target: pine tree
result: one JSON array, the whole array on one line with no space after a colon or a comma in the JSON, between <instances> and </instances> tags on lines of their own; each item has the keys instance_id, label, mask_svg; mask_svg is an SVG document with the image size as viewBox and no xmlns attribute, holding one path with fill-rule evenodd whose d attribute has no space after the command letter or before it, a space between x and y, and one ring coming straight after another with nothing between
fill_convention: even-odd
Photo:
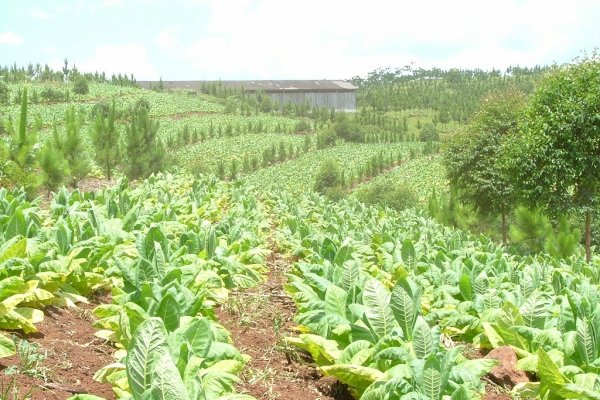
<instances>
[{"instance_id":1,"label":"pine tree","mask_svg":"<svg viewBox=\"0 0 600 400\"><path fill-rule=\"evenodd\" d=\"M143 107L138 107L134 112L132 116L131 121L126 127L125 144L125 160L126 158L125 171L126 175L131 179L138 179L163 169L165 164L165 149L157 134L158 134L159 123L150 119L147 108Z\"/></svg>"},{"instance_id":2,"label":"pine tree","mask_svg":"<svg viewBox=\"0 0 600 400\"><path fill-rule=\"evenodd\" d=\"M71 182L76 185L79 180L87 175L89 171L89 163L85 155L85 149L81 130L83 123L82 117L74 107L70 107L65 114L65 129L64 134L60 134L56 128L54 130L54 145L55 149L59 150L66 161L70 170L71 176Z\"/></svg>"},{"instance_id":3,"label":"pine tree","mask_svg":"<svg viewBox=\"0 0 600 400\"><path fill-rule=\"evenodd\" d=\"M102 113L98 113L92 127L92 140L94 148L96 162L103 168L106 178L110 181L114 169L118 162L119 156L119 152L120 134L115 125L116 115L116 107L114 98L107 116L103 115Z\"/></svg>"},{"instance_id":4,"label":"pine tree","mask_svg":"<svg viewBox=\"0 0 600 400\"><path fill-rule=\"evenodd\" d=\"M68 164L60 150L55 146L53 141L47 139L39 154L39 161L43 174L43 180L44 184L49 190L54 191L68 179L70 173L69 171Z\"/></svg>"}]
</instances>

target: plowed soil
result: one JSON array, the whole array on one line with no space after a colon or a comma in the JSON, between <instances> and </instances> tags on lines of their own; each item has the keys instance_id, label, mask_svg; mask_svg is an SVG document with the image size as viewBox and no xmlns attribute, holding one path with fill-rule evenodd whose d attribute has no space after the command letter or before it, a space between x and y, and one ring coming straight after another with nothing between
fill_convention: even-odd
<instances>
[{"instance_id":1,"label":"plowed soil","mask_svg":"<svg viewBox=\"0 0 600 400\"><path fill-rule=\"evenodd\" d=\"M217 310L218 319L231 333L235 347L243 353L252 357L241 376L243 381L237 388L239 392L251 395L260 400L281 400L285 399L304 400L341 400L352 399L346 388L334 379L322 377L318 370L311 365L307 356L285 345L283 337L295 335L293 317L296 311L293 300L283 291L284 275L290 263L274 250L267 263L270 270L267 281L259 287L247 291L232 293L227 303Z\"/></svg>"},{"instance_id":2,"label":"plowed soil","mask_svg":"<svg viewBox=\"0 0 600 400\"><path fill-rule=\"evenodd\" d=\"M14 335L18 340L23 339L38 346L40 354L46 353L46 358L36 370L22 371L14 375L6 375L6 369L22 366L22 362L17 355L7 358L0 359L0 387L2 393L17 394L14 398L26 398L26 393L31 393L31 400L43 399L62 400L79 393L89 393L109 399L115 398L110 385L96 382L92 379L96 371L113 361L112 354L116 350L94 335L92 311L98 304L110 302L109 298L105 298L95 299L89 304L80 304L78 308L59 309L51 307L46 309L44 321L37 325L39 332L27 335L17 331L3 331L7 335ZM29 376L33 372L37 372L36 376Z\"/></svg>"}]
</instances>

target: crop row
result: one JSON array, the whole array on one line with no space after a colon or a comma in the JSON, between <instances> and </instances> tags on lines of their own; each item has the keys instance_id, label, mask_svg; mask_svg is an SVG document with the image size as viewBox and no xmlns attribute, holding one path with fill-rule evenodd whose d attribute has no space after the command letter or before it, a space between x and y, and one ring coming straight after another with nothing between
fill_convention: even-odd
<instances>
[{"instance_id":1,"label":"crop row","mask_svg":"<svg viewBox=\"0 0 600 400\"><path fill-rule=\"evenodd\" d=\"M63 189L54 198L48 212L26 201L23 192L0 189L0 328L36 332L36 326L43 318L42 309L47 306L73 306L95 291L112 289L112 304L101 305L94 310L99 336L113 343L116 349L115 362L96 372L96 380L111 383L118 398L221 399L230 398L238 373L248 359L232 346L229 334L215 319L212 306L225 298L229 289L250 287L261 281L267 253L264 238L268 222L266 211L245 189L228 187L212 177L198 181L168 175L150 178L132 190L125 182L97 194L70 193ZM7 356L15 352L15 345L7 335L0 335L0 356ZM244 395L236 395L236 399L252 398Z\"/></svg>"},{"instance_id":2,"label":"crop row","mask_svg":"<svg viewBox=\"0 0 600 400\"><path fill-rule=\"evenodd\" d=\"M509 255L489 240L444 227L412 211L402 213L366 207L353 200L331 203L318 196L296 197L281 193L276 208L280 218L279 245L299 258L288 278L288 288L298 307L297 321L301 335L287 339L289 343L309 352L322 371L349 385L357 399L397 400L408 398L442 399L446 396L463 399L480 397L485 389L480 380L496 363L489 359L469 359L462 354L465 345L488 349L509 345L518 355L518 367L536 377L536 381L518 384L512 391L515 396L550 398L598 398L600 394L600 336L600 291L599 258L588 264L579 255L565 261L547 256L521 257Z\"/></svg>"}]
</instances>

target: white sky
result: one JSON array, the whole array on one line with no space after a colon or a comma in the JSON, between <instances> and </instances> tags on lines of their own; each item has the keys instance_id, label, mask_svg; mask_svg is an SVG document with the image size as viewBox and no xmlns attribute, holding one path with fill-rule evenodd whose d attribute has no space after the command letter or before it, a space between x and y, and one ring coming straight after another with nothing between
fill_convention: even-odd
<instances>
[{"instance_id":1,"label":"white sky","mask_svg":"<svg viewBox=\"0 0 600 400\"><path fill-rule=\"evenodd\" d=\"M600 0L520 0L488 1L484 0L366 1L314 0L295 1L271 0L109 0L90 2L79 0L23 0L18 2L4 2L0 11L0 64L39 62L59 67L66 56L82 70L132 73L139 79L254 79L348 78L366 73L380 67L401 67L412 62L420 66L503 69L510 65L528 66L567 62L600 44Z\"/></svg>"}]
</instances>

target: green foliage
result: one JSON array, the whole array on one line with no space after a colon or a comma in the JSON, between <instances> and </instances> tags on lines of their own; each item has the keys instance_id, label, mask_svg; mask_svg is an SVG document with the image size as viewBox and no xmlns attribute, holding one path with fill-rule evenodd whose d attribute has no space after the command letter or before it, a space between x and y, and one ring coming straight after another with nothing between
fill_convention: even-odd
<instances>
[{"instance_id":1,"label":"green foliage","mask_svg":"<svg viewBox=\"0 0 600 400\"><path fill-rule=\"evenodd\" d=\"M36 164L34 147L36 143L37 139L35 132L28 130L27 121L28 105L27 88L24 88L21 98L21 102L19 124L15 127L11 119L9 119L8 127L9 137L9 145L4 150L8 150L9 157L4 159L4 174L10 186L16 184L24 187L29 195L32 196L39 186L39 179L35 170ZM0 145L0 151L2 151L2 145Z\"/></svg>"},{"instance_id":2,"label":"green foliage","mask_svg":"<svg viewBox=\"0 0 600 400\"><path fill-rule=\"evenodd\" d=\"M521 252L528 254L536 254L542 251L547 237L551 234L552 228L551 224L548 218L538 209L531 210L523 206L519 206L515 211L515 220L509 231L509 236L512 244L516 246Z\"/></svg>"},{"instance_id":3,"label":"green foliage","mask_svg":"<svg viewBox=\"0 0 600 400\"><path fill-rule=\"evenodd\" d=\"M116 105L114 99L106 113L102 112L98 112L93 122L91 136L95 154L95 161L102 167L106 177L110 180L114 169L119 162L120 150L120 133L115 124L116 116Z\"/></svg>"},{"instance_id":4,"label":"green foliage","mask_svg":"<svg viewBox=\"0 0 600 400\"><path fill-rule=\"evenodd\" d=\"M73 93L80 95L85 95L89 93L89 86L88 82L86 78L82 76L78 76L75 81L73 87Z\"/></svg>"},{"instance_id":5,"label":"green foliage","mask_svg":"<svg viewBox=\"0 0 600 400\"><path fill-rule=\"evenodd\" d=\"M8 85L2 81L0 79L0 105L4 105L9 104L10 100L10 90Z\"/></svg>"},{"instance_id":6,"label":"green foliage","mask_svg":"<svg viewBox=\"0 0 600 400\"><path fill-rule=\"evenodd\" d=\"M424 142L437 141L439 141L439 134L434 124L428 122L423 125L420 132L420 140Z\"/></svg>"},{"instance_id":7,"label":"green foliage","mask_svg":"<svg viewBox=\"0 0 600 400\"><path fill-rule=\"evenodd\" d=\"M316 141L317 149L321 149L326 147L335 146L337 139L337 135L333 128L330 127L325 129L318 133L316 137Z\"/></svg>"},{"instance_id":8,"label":"green foliage","mask_svg":"<svg viewBox=\"0 0 600 400\"><path fill-rule=\"evenodd\" d=\"M325 159L321 164L315 178L314 190L319 193L324 194L329 190L341 187L341 171L339 163L333 159Z\"/></svg>"},{"instance_id":9,"label":"green foliage","mask_svg":"<svg viewBox=\"0 0 600 400\"><path fill-rule=\"evenodd\" d=\"M510 153L507 160L510 171L523 199L530 205L546 206L551 212L556 213L573 210L586 214L586 225L585 234L587 260L591 260L591 211L597 202L600 185L600 158L597 151L600 138L600 131L597 112L600 107L600 93L597 89L600 85L600 61L597 54L574 63L558 68L546 75L537 88L527 108L522 130L524 134L510 146Z\"/></svg>"},{"instance_id":10,"label":"green foliage","mask_svg":"<svg viewBox=\"0 0 600 400\"><path fill-rule=\"evenodd\" d=\"M83 121L83 115L73 106L66 111L65 118L65 130L61 134L55 125L53 133L54 149L58 149L66 161L71 175L71 182L75 184L81 179L85 177L89 171L90 166L86 154L82 131Z\"/></svg>"},{"instance_id":11,"label":"green foliage","mask_svg":"<svg viewBox=\"0 0 600 400\"><path fill-rule=\"evenodd\" d=\"M483 102L481 110L476 114L466 130L454 136L450 144L444 153L444 158L450 183L458 192L461 198L472 204L484 214L501 214L506 222L506 217L513 205L513 182L504 170L499 156L502 152L505 144L516 132L521 111L524 106L524 96L520 93L512 91L489 95ZM507 227L505 223L502 229L505 244Z\"/></svg>"},{"instance_id":12,"label":"green foliage","mask_svg":"<svg viewBox=\"0 0 600 400\"><path fill-rule=\"evenodd\" d=\"M352 121L350 117L343 113L339 113L336 117L336 121L332 126L336 136L349 142L354 142L361 143L365 141L365 136L358 124L356 122Z\"/></svg>"},{"instance_id":13,"label":"green foliage","mask_svg":"<svg viewBox=\"0 0 600 400\"><path fill-rule=\"evenodd\" d=\"M39 163L43 173L42 183L50 190L55 191L60 186L66 182L69 177L70 173L68 162L64 157L62 151L56 147L54 141L48 139L39 153Z\"/></svg>"},{"instance_id":14,"label":"green foliage","mask_svg":"<svg viewBox=\"0 0 600 400\"><path fill-rule=\"evenodd\" d=\"M400 211L409 208L413 207L417 204L418 200L416 193L408 184L400 182L381 180L371 185L365 190L358 191L356 196L358 199L366 204L387 206Z\"/></svg>"},{"instance_id":15,"label":"green foliage","mask_svg":"<svg viewBox=\"0 0 600 400\"><path fill-rule=\"evenodd\" d=\"M165 151L162 143L158 136L158 131L159 125L158 121L151 120L148 114L148 110L143 103L139 105L131 116L131 122L126 126L125 143L125 161L124 170L129 179L138 179L162 170L165 165Z\"/></svg>"},{"instance_id":16,"label":"green foliage","mask_svg":"<svg viewBox=\"0 0 600 400\"><path fill-rule=\"evenodd\" d=\"M576 227L572 227L567 218L564 216L559 219L559 223L555 230L548 235L544 244L544 248L545 252L556 258L567 258L576 252L579 247L581 236L581 232Z\"/></svg>"}]
</instances>

